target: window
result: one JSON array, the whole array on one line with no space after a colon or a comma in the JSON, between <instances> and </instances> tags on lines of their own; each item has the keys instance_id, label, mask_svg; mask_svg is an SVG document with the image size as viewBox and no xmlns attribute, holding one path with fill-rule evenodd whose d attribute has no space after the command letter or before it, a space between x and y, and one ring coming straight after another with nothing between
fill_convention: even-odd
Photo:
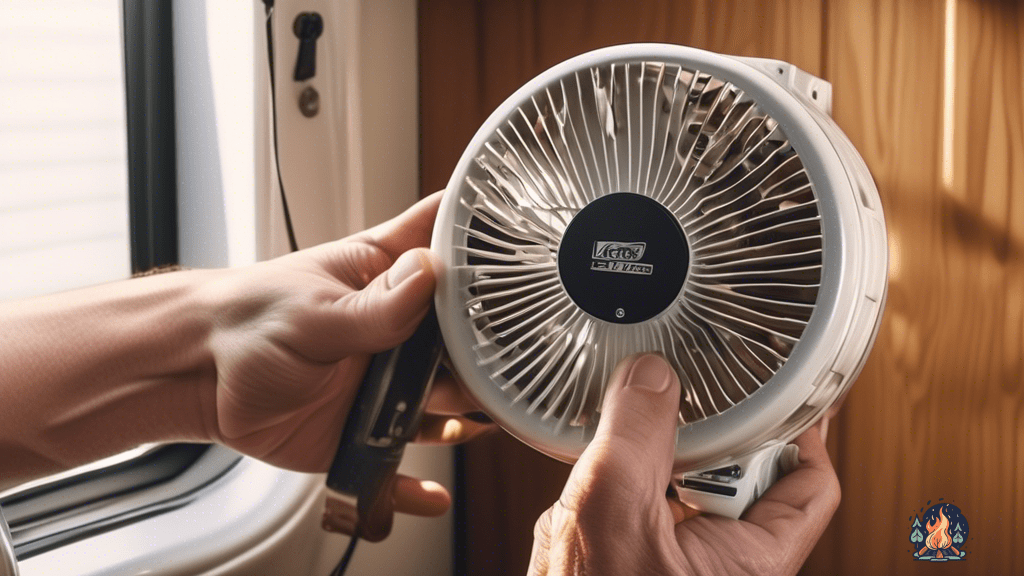
<instances>
[{"instance_id":1,"label":"window","mask_svg":"<svg viewBox=\"0 0 1024 576\"><path fill-rule=\"evenodd\" d=\"M127 278L131 272L177 261L173 85L171 76L170 3L130 3L122 9L119 0L5 0L0 7L0 94L0 225L0 299L19 299ZM143 447L61 474L16 487L0 495L14 537L16 553L21 561L53 549L187 504L196 498L199 490L232 469L242 458L228 450L193 444ZM122 30L135 37L136 49L122 52ZM132 98L126 103L126 68Z\"/></svg>"},{"instance_id":2,"label":"window","mask_svg":"<svg viewBox=\"0 0 1024 576\"><path fill-rule=\"evenodd\" d=\"M127 148L118 1L110 0L88 2L62 1L4 0L0 9L0 82L0 208L0 299L11 299L61 291L129 276Z\"/></svg>"}]
</instances>

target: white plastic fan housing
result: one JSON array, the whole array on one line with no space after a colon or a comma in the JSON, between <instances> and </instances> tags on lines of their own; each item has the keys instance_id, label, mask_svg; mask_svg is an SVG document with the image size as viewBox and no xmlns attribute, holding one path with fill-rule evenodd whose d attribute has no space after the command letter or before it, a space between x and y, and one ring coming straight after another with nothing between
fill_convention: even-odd
<instances>
[{"instance_id":1,"label":"white plastic fan housing","mask_svg":"<svg viewBox=\"0 0 1024 576\"><path fill-rule=\"evenodd\" d=\"M859 372L876 335L886 295L887 253L884 222L877 190L861 157L830 117L831 85L783 62L726 56L676 45L634 44L595 50L552 67L511 95L481 126L454 170L436 221L432 247L443 263L436 295L437 312L448 353L474 399L506 430L540 451L567 462L576 461L597 427L604 386L615 364L627 355L650 351L662 353L676 369L682 388L674 470L682 498L698 508L737 517L775 478L780 448L809 426L846 392Z\"/></svg>"}]
</instances>

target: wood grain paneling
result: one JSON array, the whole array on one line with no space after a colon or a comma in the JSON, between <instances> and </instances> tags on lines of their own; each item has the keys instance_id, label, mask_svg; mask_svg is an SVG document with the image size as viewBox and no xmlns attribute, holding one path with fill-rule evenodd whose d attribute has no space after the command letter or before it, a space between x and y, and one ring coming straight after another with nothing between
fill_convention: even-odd
<instances>
[{"instance_id":1,"label":"wood grain paneling","mask_svg":"<svg viewBox=\"0 0 1024 576\"><path fill-rule=\"evenodd\" d=\"M616 44L643 41L677 43L728 54L784 59L816 75L821 65L822 14L820 2L807 0L724 2L714 0L621 2L573 0L540 2L535 31L539 64L547 67L585 51Z\"/></svg>"},{"instance_id":2,"label":"wood grain paneling","mask_svg":"<svg viewBox=\"0 0 1024 576\"><path fill-rule=\"evenodd\" d=\"M937 425L922 406L943 404L942 400L929 401L931 375L924 370L930 336L936 329L944 298L936 285L922 291L920 281L930 274L937 261L917 256L925 246L939 247L942 233L926 213L941 184L942 100L944 19L942 2L881 2L872 4L854 0L828 2L826 78L833 83L833 116L855 144L870 167L882 198L889 236L891 258L889 295L882 328L869 361L831 430L833 460L840 477L844 499L837 516L804 570L809 574L861 572L867 565L890 574L913 565L908 517L928 500L953 499L959 506L965 503L951 494L931 494L929 485L921 485L928 463L925 455Z\"/></svg>"},{"instance_id":3,"label":"wood grain paneling","mask_svg":"<svg viewBox=\"0 0 1024 576\"><path fill-rule=\"evenodd\" d=\"M671 42L732 54L784 59L816 74L821 72L822 12L820 0L760 0L743 2L650 0L623 2L592 0L532 0L512 1L490 0L425 0L420 2L421 159L423 192L428 193L445 186L465 146L489 114L518 87L552 65L592 49L629 42Z\"/></svg>"},{"instance_id":4,"label":"wood grain paneling","mask_svg":"<svg viewBox=\"0 0 1024 576\"><path fill-rule=\"evenodd\" d=\"M431 1L420 2L423 192L444 187L464 146L489 113L518 86L559 61L597 47L635 41L675 42L725 53L784 59L833 82L835 117L866 159L880 190L890 237L891 270L888 306L873 354L830 433L829 447L845 493L839 512L804 568L802 574L930 574L936 570L968 574L1024 574L1024 556L1017 551L1024 512L1024 96L1024 5L1006 0L841 0L638 2L559 0L513 2ZM467 447L466 566L470 574L522 574L528 561L534 518L557 497L568 470L501 434ZM966 562L943 566L911 560L908 517L939 497L958 505L971 523Z\"/></svg>"},{"instance_id":5,"label":"wood grain paneling","mask_svg":"<svg viewBox=\"0 0 1024 576\"><path fill-rule=\"evenodd\" d=\"M958 505L971 523L970 540L964 545L968 560L955 568L958 574L1024 574L1024 558L1016 551L1024 506L1024 405L1021 388L1024 347L1024 241L1024 159L1021 38L1022 9L1016 2L956 1L947 20L945 1L828 2L826 75L834 87L835 117L867 160L881 192L890 239L892 266L885 322L869 362L833 431L837 449L833 451L844 492L843 505L804 571L816 574L931 574L936 566L911 560L908 518L928 502L943 498Z\"/></svg>"}]
</instances>

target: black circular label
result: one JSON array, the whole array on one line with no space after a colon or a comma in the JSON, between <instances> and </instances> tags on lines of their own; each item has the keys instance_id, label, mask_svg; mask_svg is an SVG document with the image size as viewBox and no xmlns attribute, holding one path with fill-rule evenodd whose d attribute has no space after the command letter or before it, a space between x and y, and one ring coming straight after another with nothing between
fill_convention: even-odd
<instances>
[{"instance_id":1,"label":"black circular label","mask_svg":"<svg viewBox=\"0 0 1024 576\"><path fill-rule=\"evenodd\" d=\"M658 315L676 300L685 280L689 263L689 249L678 219L667 209L654 199L638 194L621 192L600 197L583 208L568 225L560 244L557 257L559 274L566 291L577 305L592 316L612 323L627 324L641 322Z\"/></svg>"}]
</instances>

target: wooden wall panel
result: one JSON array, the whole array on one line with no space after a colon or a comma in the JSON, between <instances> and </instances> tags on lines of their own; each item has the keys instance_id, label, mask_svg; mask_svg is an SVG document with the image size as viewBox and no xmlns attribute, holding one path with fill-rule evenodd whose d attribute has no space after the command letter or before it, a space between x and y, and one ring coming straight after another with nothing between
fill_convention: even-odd
<instances>
[{"instance_id":1,"label":"wooden wall panel","mask_svg":"<svg viewBox=\"0 0 1024 576\"><path fill-rule=\"evenodd\" d=\"M616 44L645 41L677 43L728 54L784 59L818 75L821 64L822 15L820 2L807 0L726 2L711 0L700 0L681 2L670 0L638 2L605 2L561 1L540 2L536 26L538 63L545 68L584 51Z\"/></svg>"},{"instance_id":2,"label":"wooden wall panel","mask_svg":"<svg viewBox=\"0 0 1024 576\"><path fill-rule=\"evenodd\" d=\"M817 75L821 71L822 13L820 0L761 0L740 2L651 0L620 2L597 0L425 0L420 2L421 161L423 193L444 188L464 147L488 115L518 87L552 65L592 49L629 42L670 42L733 54L785 59Z\"/></svg>"},{"instance_id":3,"label":"wooden wall panel","mask_svg":"<svg viewBox=\"0 0 1024 576\"><path fill-rule=\"evenodd\" d=\"M881 192L889 234L892 263L886 319L872 355L832 432L837 449L833 451L844 492L842 507L804 571L816 574L933 574L935 565L911 560L909 517L928 502L943 498L958 505L970 522L970 540L964 545L968 560L955 568L958 574L1024 574L1024 557L1017 551L1024 512L1024 404L1021 391L1024 332L1024 159L1021 38L1022 9L1016 2L958 1L828 1L825 77L834 84L835 117L867 160Z\"/></svg>"},{"instance_id":4,"label":"wooden wall panel","mask_svg":"<svg viewBox=\"0 0 1024 576\"><path fill-rule=\"evenodd\" d=\"M522 83L561 60L597 47L632 41L667 41L728 53L784 59L833 82L835 117L864 156L878 184L886 213L892 261L888 306L873 354L830 434L829 447L845 493L839 512L801 573L834 575L933 573L934 569L970 574L1024 574L1024 555L1017 552L1024 508L1024 204L1024 7L1011 0L954 0L951 20L944 0L635 1L503 0L420 2L422 160L423 192L443 188L464 146L489 113ZM467 446L466 566L470 574L523 574L536 516L557 497L569 468L544 458L502 433ZM954 569L911 560L908 516L939 497L959 505L972 525L967 560Z\"/></svg>"},{"instance_id":5,"label":"wooden wall panel","mask_svg":"<svg viewBox=\"0 0 1024 576\"><path fill-rule=\"evenodd\" d=\"M928 402L930 374L922 370L928 334L938 328L934 323L942 303L932 287L921 294L918 281L936 265L935 259L917 258L917 244L937 246L941 236L934 223L921 212L940 185L942 89L943 2L863 2L851 0L829 2L827 17L826 75L833 84L833 115L868 163L880 192L886 216L891 256L889 295L882 328L869 361L841 413L831 427L831 452L843 489L843 502L835 519L805 568L807 574L860 572L867 567L895 574L897 562L904 570L913 563L908 539L910 514L927 501L954 496L928 493L929 486L920 486L927 463L922 449L910 451L906 447L925 443L933 422L907 416L912 412L920 414L921 402ZM928 327L910 323L909 308L928 321Z\"/></svg>"}]
</instances>

